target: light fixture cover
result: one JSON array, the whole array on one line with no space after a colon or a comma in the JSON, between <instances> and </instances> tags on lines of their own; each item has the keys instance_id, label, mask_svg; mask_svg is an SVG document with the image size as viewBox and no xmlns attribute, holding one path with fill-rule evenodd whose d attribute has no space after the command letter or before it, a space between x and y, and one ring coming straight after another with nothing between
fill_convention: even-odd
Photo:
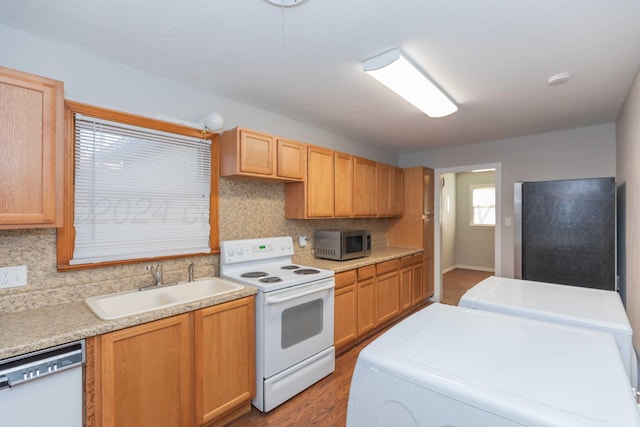
<instances>
[{"instance_id":1,"label":"light fixture cover","mask_svg":"<svg viewBox=\"0 0 640 427\"><path fill-rule=\"evenodd\" d=\"M214 112L211 112L205 116L203 122L205 127L209 130L214 132L221 131L224 127L224 121L223 117L219 114Z\"/></svg>"},{"instance_id":2,"label":"light fixture cover","mask_svg":"<svg viewBox=\"0 0 640 427\"><path fill-rule=\"evenodd\" d=\"M397 48L363 62L363 70L400 96L431 117L443 117L458 111L457 107L446 94L441 91L424 73L419 70L408 60L402 54Z\"/></svg>"}]
</instances>

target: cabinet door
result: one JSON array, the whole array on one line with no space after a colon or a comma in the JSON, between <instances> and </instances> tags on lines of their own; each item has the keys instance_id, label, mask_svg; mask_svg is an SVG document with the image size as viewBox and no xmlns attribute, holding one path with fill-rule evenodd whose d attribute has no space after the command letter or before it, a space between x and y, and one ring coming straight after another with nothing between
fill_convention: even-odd
<instances>
[{"instance_id":1,"label":"cabinet door","mask_svg":"<svg viewBox=\"0 0 640 427\"><path fill-rule=\"evenodd\" d=\"M424 202L424 209L425 215L423 235L423 241L424 255L427 257L433 257L434 253L434 175L434 171L430 169L424 168L423 180Z\"/></svg>"},{"instance_id":2,"label":"cabinet door","mask_svg":"<svg viewBox=\"0 0 640 427\"><path fill-rule=\"evenodd\" d=\"M377 163L370 160L358 157L354 157L354 216L377 216Z\"/></svg>"},{"instance_id":3,"label":"cabinet door","mask_svg":"<svg viewBox=\"0 0 640 427\"><path fill-rule=\"evenodd\" d=\"M426 297L425 281L426 277L424 265L424 259L422 254L418 254L413 256L412 278L413 282L413 303L414 305L422 303Z\"/></svg>"},{"instance_id":4,"label":"cabinet door","mask_svg":"<svg viewBox=\"0 0 640 427\"><path fill-rule=\"evenodd\" d=\"M375 266L370 266L358 268L357 290L358 302L358 337L374 329L377 324L377 302L375 274Z\"/></svg>"},{"instance_id":5,"label":"cabinet door","mask_svg":"<svg viewBox=\"0 0 640 427\"><path fill-rule=\"evenodd\" d=\"M64 123L64 106L63 83L42 77L6 68L0 66L0 140L2 144L0 159L0 180L2 188L0 192L0 229L60 227L62 223L62 214L64 143L63 133Z\"/></svg>"},{"instance_id":6,"label":"cabinet door","mask_svg":"<svg viewBox=\"0 0 640 427\"><path fill-rule=\"evenodd\" d=\"M400 314L401 309L400 296L400 280L399 275L400 259L380 263L376 265L376 279L378 312L377 317L378 324L382 324L391 320Z\"/></svg>"},{"instance_id":7,"label":"cabinet door","mask_svg":"<svg viewBox=\"0 0 640 427\"><path fill-rule=\"evenodd\" d=\"M258 174L270 176L274 175L274 162L275 144L272 136L243 129L240 132L240 172Z\"/></svg>"},{"instance_id":8,"label":"cabinet door","mask_svg":"<svg viewBox=\"0 0 640 427\"><path fill-rule=\"evenodd\" d=\"M351 217L353 213L353 159L351 155L344 153L336 152L334 155L335 178L334 185L335 200L334 215L337 217Z\"/></svg>"},{"instance_id":9,"label":"cabinet door","mask_svg":"<svg viewBox=\"0 0 640 427\"><path fill-rule=\"evenodd\" d=\"M402 216L404 208L404 173L403 169L399 168L394 168L391 170L390 195L390 207L389 216Z\"/></svg>"},{"instance_id":10,"label":"cabinet door","mask_svg":"<svg viewBox=\"0 0 640 427\"><path fill-rule=\"evenodd\" d=\"M96 353L96 382L100 396L96 397L97 414L103 427L137 426L142 427L162 427L189 426L193 425L192 340L190 314L184 314L105 334L99 337L101 351Z\"/></svg>"},{"instance_id":11,"label":"cabinet door","mask_svg":"<svg viewBox=\"0 0 640 427\"><path fill-rule=\"evenodd\" d=\"M377 165L377 204L378 216L389 216L391 211L391 203L390 188L392 172L392 166L379 163Z\"/></svg>"},{"instance_id":12,"label":"cabinet door","mask_svg":"<svg viewBox=\"0 0 640 427\"><path fill-rule=\"evenodd\" d=\"M335 275L335 281L334 320L334 340L337 352L345 348L357 338L358 306L356 281L357 281L356 270L346 271Z\"/></svg>"},{"instance_id":13,"label":"cabinet door","mask_svg":"<svg viewBox=\"0 0 640 427\"><path fill-rule=\"evenodd\" d=\"M277 139L277 176L283 178L302 181L305 177L306 173L306 162L307 152L306 145L299 142L281 139Z\"/></svg>"},{"instance_id":14,"label":"cabinet door","mask_svg":"<svg viewBox=\"0 0 640 427\"><path fill-rule=\"evenodd\" d=\"M308 146L308 167L307 190L307 212L309 217L332 217L334 213L334 170L333 151L313 146Z\"/></svg>"},{"instance_id":15,"label":"cabinet door","mask_svg":"<svg viewBox=\"0 0 640 427\"><path fill-rule=\"evenodd\" d=\"M401 259L400 277L401 299L401 310L404 311L412 307L413 303L413 275L412 271L413 265L413 256L408 256Z\"/></svg>"},{"instance_id":16,"label":"cabinet door","mask_svg":"<svg viewBox=\"0 0 640 427\"><path fill-rule=\"evenodd\" d=\"M425 299L433 296L434 292L434 259L432 255L428 257L424 257L424 285Z\"/></svg>"},{"instance_id":17,"label":"cabinet door","mask_svg":"<svg viewBox=\"0 0 640 427\"><path fill-rule=\"evenodd\" d=\"M255 325L254 296L202 309L195 313L194 325L195 335L195 407L197 425L202 425L221 418L243 406L249 411L250 400L255 396Z\"/></svg>"}]
</instances>

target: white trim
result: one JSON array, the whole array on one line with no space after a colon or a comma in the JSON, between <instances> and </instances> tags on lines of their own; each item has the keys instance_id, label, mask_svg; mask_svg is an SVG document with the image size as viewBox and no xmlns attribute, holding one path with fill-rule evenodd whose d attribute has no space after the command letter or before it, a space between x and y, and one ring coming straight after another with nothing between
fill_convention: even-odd
<instances>
[{"instance_id":1,"label":"white trim","mask_svg":"<svg viewBox=\"0 0 640 427\"><path fill-rule=\"evenodd\" d=\"M438 168L434 169L434 182L440 182L442 175L448 173L457 173L468 172L479 169L495 169L496 209L496 223L501 225L495 227L494 273L500 277L502 270L502 249L501 245L502 239L502 165L499 161L498 163L492 163L442 168ZM435 185L434 200L434 243L435 247L434 254L434 294L431 300L438 302L441 300L442 288L441 254L442 250L441 233L441 185Z\"/></svg>"},{"instance_id":2,"label":"white trim","mask_svg":"<svg viewBox=\"0 0 640 427\"><path fill-rule=\"evenodd\" d=\"M475 266L465 265L460 265L458 264L454 266L454 269L462 269L479 271L488 272L495 272L494 268L488 267Z\"/></svg>"}]
</instances>

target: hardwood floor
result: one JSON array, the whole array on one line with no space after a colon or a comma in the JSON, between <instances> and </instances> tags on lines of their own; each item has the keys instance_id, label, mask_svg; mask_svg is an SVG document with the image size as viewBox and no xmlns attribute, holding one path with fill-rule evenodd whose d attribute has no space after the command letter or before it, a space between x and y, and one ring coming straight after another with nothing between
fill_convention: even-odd
<instances>
[{"instance_id":1,"label":"hardwood floor","mask_svg":"<svg viewBox=\"0 0 640 427\"><path fill-rule=\"evenodd\" d=\"M488 272L475 270L461 269L455 269L444 274L442 284L442 295L441 302L445 304L456 305L458 304L460 299L465 292L479 282L492 275L492 272Z\"/></svg>"},{"instance_id":2,"label":"hardwood floor","mask_svg":"<svg viewBox=\"0 0 640 427\"><path fill-rule=\"evenodd\" d=\"M226 426L229 427L345 427L346 421L347 407L351 378L359 352L369 343L393 325L393 324L366 340L343 353L336 358L335 372L268 413L262 413L253 407L249 412Z\"/></svg>"}]
</instances>

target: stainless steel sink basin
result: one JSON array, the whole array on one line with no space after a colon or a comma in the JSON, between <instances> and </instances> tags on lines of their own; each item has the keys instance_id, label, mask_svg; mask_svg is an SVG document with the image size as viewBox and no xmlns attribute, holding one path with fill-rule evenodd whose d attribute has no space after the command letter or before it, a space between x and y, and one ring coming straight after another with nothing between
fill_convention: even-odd
<instances>
[{"instance_id":1,"label":"stainless steel sink basin","mask_svg":"<svg viewBox=\"0 0 640 427\"><path fill-rule=\"evenodd\" d=\"M243 286L218 277L212 277L171 285L167 285L142 291L129 291L91 297L84 300L96 315L102 319L109 320L138 314L164 308L230 293L243 288Z\"/></svg>"}]
</instances>

